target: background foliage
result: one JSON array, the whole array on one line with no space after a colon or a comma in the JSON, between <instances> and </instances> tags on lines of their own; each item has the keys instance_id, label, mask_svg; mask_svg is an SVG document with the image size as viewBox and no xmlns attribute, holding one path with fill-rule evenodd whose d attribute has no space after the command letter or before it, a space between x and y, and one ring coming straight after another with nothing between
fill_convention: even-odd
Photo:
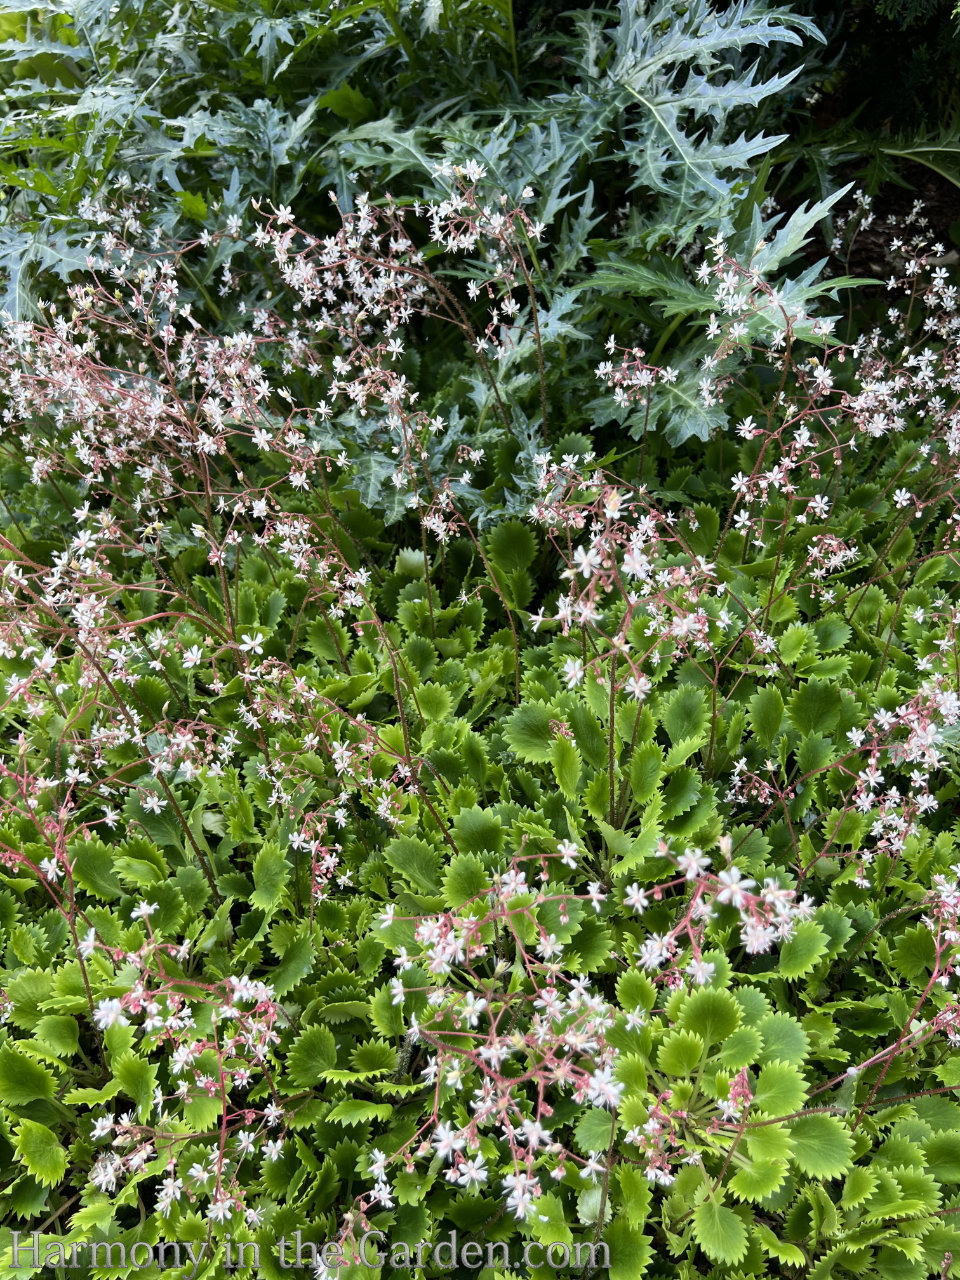
<instances>
[{"instance_id":1,"label":"background foliage","mask_svg":"<svg viewBox=\"0 0 960 1280\"><path fill-rule=\"evenodd\" d=\"M392 0L313 7L76 2L4 6L0 552L3 765L0 774L0 1267L10 1274L9 1231L38 1232L52 1249L97 1241L356 1240L370 1226L396 1241L608 1243L613 1277L943 1278L960 1274L955 944L958 940L958 324L948 225L884 212L882 179L907 155L952 181L957 148L935 118L953 105L946 86L888 137L856 32L889 42L856 8L841 29L812 9L670 0L587 9ZM938 9L881 12L925 34L901 66L950 65L952 28ZM855 244L881 228L877 280L850 275ZM809 119L818 93L837 108L826 138Z\"/></svg>"}]
</instances>

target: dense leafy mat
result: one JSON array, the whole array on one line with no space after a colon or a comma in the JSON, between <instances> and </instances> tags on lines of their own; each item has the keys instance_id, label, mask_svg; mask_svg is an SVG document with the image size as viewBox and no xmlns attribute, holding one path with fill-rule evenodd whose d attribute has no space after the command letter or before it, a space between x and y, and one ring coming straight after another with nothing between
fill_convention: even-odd
<instances>
[{"instance_id":1,"label":"dense leafy mat","mask_svg":"<svg viewBox=\"0 0 960 1280\"><path fill-rule=\"evenodd\" d=\"M461 1273L546 1279L549 1275L907 1280L960 1275L960 1011L957 1004L960 456L957 291L918 211L893 233L885 290L838 274L855 235L873 217L868 196L834 191L781 217L768 196L777 102L813 77L810 19L753 4L662 3L577 16L575 41L544 35L555 78L523 82L512 8L358 5L304 18L242 10L196 49L166 10L92 5L33 24L7 13L21 101L5 136L50 160L3 176L18 187L2 230L8 306L0 326L0 1190L2 1274L161 1274L154 1245L193 1246L193 1276L255 1273L228 1245L259 1244L259 1274L285 1275L280 1239L384 1249L357 1274L406 1275L418 1245L457 1237L480 1250ZM832 219L833 260L805 265L797 255L822 221ZM305 83L334 67L336 84L304 108Z\"/></svg>"},{"instance_id":2,"label":"dense leafy mat","mask_svg":"<svg viewBox=\"0 0 960 1280\"><path fill-rule=\"evenodd\" d=\"M943 272L908 252L887 329L844 346L715 241L693 283L713 347L700 395L732 424L655 485L663 439L602 460L576 435L526 457L512 427L510 365L543 361L542 309L529 273L535 228L522 206L483 203L478 165L449 176L449 197L425 214L448 259L477 254L462 302L404 232L404 209L362 205L323 243L300 235L286 212L263 214L251 234L280 274L248 330L220 336L204 328L179 290L201 245L166 250L105 234L63 314L5 326L4 713L9 754L3 772L3 1040L0 1065L9 1220L51 1242L309 1238L350 1241L375 1228L408 1245L455 1229L473 1241L606 1242L613 1275L903 1275L950 1274L957 1195L956 912L957 571L955 293ZM470 337L492 420L487 447L454 440L452 467L434 471L446 426L400 369L402 326L443 316L467 331L475 297L492 299L496 321ZM621 410L643 411L674 372L610 341L596 379ZM402 509L361 490L373 459L386 459ZM323 378L328 400L295 396Z\"/></svg>"}]
</instances>

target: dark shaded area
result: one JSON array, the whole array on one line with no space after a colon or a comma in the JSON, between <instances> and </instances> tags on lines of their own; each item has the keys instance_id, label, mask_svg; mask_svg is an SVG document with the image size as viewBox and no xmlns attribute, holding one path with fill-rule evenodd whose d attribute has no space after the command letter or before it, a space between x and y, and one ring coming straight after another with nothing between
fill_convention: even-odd
<instances>
[{"instance_id":1,"label":"dark shaded area","mask_svg":"<svg viewBox=\"0 0 960 1280\"><path fill-rule=\"evenodd\" d=\"M842 6L842 22L838 37L845 45L839 72L830 86L829 100L823 104L837 120L855 115L858 128L893 134L938 131L950 121L960 121L960 19L953 16L954 0L854 0ZM838 7L832 0L809 0L796 8L811 15L820 25L836 23Z\"/></svg>"},{"instance_id":2,"label":"dark shaded area","mask_svg":"<svg viewBox=\"0 0 960 1280\"><path fill-rule=\"evenodd\" d=\"M890 272L889 248L892 238L898 235L908 240L919 233L927 246L941 245L946 264L955 266L960 256L960 189L953 182L927 167L914 162L899 161L898 180L886 180L873 193L872 222L858 229L852 239L847 234L840 259L834 259L834 270L857 277L886 279ZM803 249L804 258L811 264L822 259L828 251L825 229L822 225ZM868 191L869 185L864 179L863 164L852 164L837 175L839 185L853 181ZM838 216L843 221L855 206L849 197L839 205ZM884 286L864 286L864 296L885 295ZM915 209L919 201L923 209Z\"/></svg>"},{"instance_id":3,"label":"dark shaded area","mask_svg":"<svg viewBox=\"0 0 960 1280\"><path fill-rule=\"evenodd\" d=\"M960 189L945 177L924 166L910 162L901 162L902 179L910 185L903 187L891 182L884 184L874 201L875 221L871 226L858 232L850 248L849 260L851 275L876 275L886 262L886 247L889 243L891 223L903 224L919 200L924 205L919 217L926 220L925 237L930 244L940 243L948 256L960 249Z\"/></svg>"}]
</instances>

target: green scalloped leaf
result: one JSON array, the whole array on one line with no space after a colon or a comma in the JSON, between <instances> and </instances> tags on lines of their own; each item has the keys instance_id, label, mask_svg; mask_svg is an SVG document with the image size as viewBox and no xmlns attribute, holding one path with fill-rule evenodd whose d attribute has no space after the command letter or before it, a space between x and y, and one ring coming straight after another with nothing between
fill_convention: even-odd
<instances>
[{"instance_id":1,"label":"green scalloped leaf","mask_svg":"<svg viewBox=\"0 0 960 1280\"><path fill-rule=\"evenodd\" d=\"M752 1129L748 1126L745 1136L746 1149L753 1160L787 1160L792 1150L792 1143L786 1123L766 1123Z\"/></svg>"},{"instance_id":2,"label":"green scalloped leaf","mask_svg":"<svg viewBox=\"0 0 960 1280\"><path fill-rule=\"evenodd\" d=\"M683 685L664 702L661 707L660 719L674 746L683 740L700 738L706 732L708 720L708 702L705 694L697 687L688 684Z\"/></svg>"},{"instance_id":3,"label":"green scalloped leaf","mask_svg":"<svg viewBox=\"0 0 960 1280\"><path fill-rule=\"evenodd\" d=\"M870 1197L877 1188L879 1180L876 1174L867 1167L855 1166L849 1172L846 1177L840 1202L843 1207L852 1208L862 1203Z\"/></svg>"},{"instance_id":4,"label":"green scalloped leaf","mask_svg":"<svg viewBox=\"0 0 960 1280\"><path fill-rule=\"evenodd\" d=\"M582 1114L575 1127L575 1139L579 1149L584 1155L594 1152L606 1152L610 1146L612 1136L615 1131L610 1111L592 1106Z\"/></svg>"},{"instance_id":5,"label":"green scalloped leaf","mask_svg":"<svg viewBox=\"0 0 960 1280\"><path fill-rule=\"evenodd\" d=\"M738 1199L756 1202L764 1199L778 1190L785 1179L788 1165L781 1161L767 1160L769 1161L753 1161L748 1165L739 1169L730 1181L730 1189Z\"/></svg>"},{"instance_id":6,"label":"green scalloped leaf","mask_svg":"<svg viewBox=\"0 0 960 1280\"><path fill-rule=\"evenodd\" d=\"M527 762L544 762L550 758L553 741L550 725L551 715L544 703L526 702L511 713L504 724L504 737L511 750L521 759Z\"/></svg>"},{"instance_id":7,"label":"green scalloped leaf","mask_svg":"<svg viewBox=\"0 0 960 1280\"><path fill-rule=\"evenodd\" d=\"M485 892L489 886L488 875L480 858L473 853L459 853L452 858L444 874L443 883L444 894L447 905L452 909L457 909L472 899Z\"/></svg>"},{"instance_id":8,"label":"green scalloped leaf","mask_svg":"<svg viewBox=\"0 0 960 1280\"><path fill-rule=\"evenodd\" d=\"M742 1220L733 1210L710 1199L706 1199L697 1206L693 1214L693 1233L695 1239L712 1262L729 1264L738 1262L747 1252L747 1232Z\"/></svg>"},{"instance_id":9,"label":"green scalloped leaf","mask_svg":"<svg viewBox=\"0 0 960 1280\"><path fill-rule=\"evenodd\" d=\"M738 1070L755 1062L763 1047L762 1037L755 1028L742 1026L725 1038L718 1056L722 1064L729 1069Z\"/></svg>"},{"instance_id":10,"label":"green scalloped leaf","mask_svg":"<svg viewBox=\"0 0 960 1280\"><path fill-rule=\"evenodd\" d=\"M326 1071L335 1067L337 1060L336 1040L333 1033L327 1026L315 1025L305 1029L299 1036L287 1055L287 1073L293 1084L299 1087L311 1087L323 1080Z\"/></svg>"},{"instance_id":11,"label":"green scalloped leaf","mask_svg":"<svg viewBox=\"0 0 960 1280\"><path fill-rule=\"evenodd\" d=\"M147 1061L130 1049L117 1056L112 1063L113 1074L120 1083L122 1092L136 1103L139 1119L145 1120L153 1106L153 1096L157 1085L158 1065Z\"/></svg>"},{"instance_id":12,"label":"green scalloped leaf","mask_svg":"<svg viewBox=\"0 0 960 1280\"><path fill-rule=\"evenodd\" d=\"M582 758L578 749L571 740L563 736L558 736L554 742L550 754L554 775L561 791L569 800L577 797L578 785L582 768Z\"/></svg>"},{"instance_id":13,"label":"green scalloped leaf","mask_svg":"<svg viewBox=\"0 0 960 1280\"><path fill-rule=\"evenodd\" d=\"M933 969L936 963L936 944L930 929L921 925L908 929L902 934L893 953L894 965L900 974L911 981L928 975Z\"/></svg>"},{"instance_id":14,"label":"green scalloped leaf","mask_svg":"<svg viewBox=\"0 0 960 1280\"><path fill-rule=\"evenodd\" d=\"M500 817L481 805L462 806L453 820L453 831L455 842L461 853L470 854L499 853L503 847L505 835Z\"/></svg>"},{"instance_id":15,"label":"green scalloped leaf","mask_svg":"<svg viewBox=\"0 0 960 1280\"><path fill-rule=\"evenodd\" d=\"M496 567L505 572L511 573L528 567L534 559L537 549L537 542L535 534L527 525L516 519L508 519L499 521L487 537L486 544L490 558Z\"/></svg>"},{"instance_id":16,"label":"green scalloped leaf","mask_svg":"<svg viewBox=\"0 0 960 1280\"><path fill-rule=\"evenodd\" d=\"M820 1179L830 1179L841 1176L847 1172L852 1164L853 1142L847 1127L834 1116L823 1114L812 1114L798 1118L790 1124L790 1132L793 1146L791 1157L798 1168L806 1175Z\"/></svg>"},{"instance_id":17,"label":"green scalloped leaf","mask_svg":"<svg viewBox=\"0 0 960 1280\"><path fill-rule=\"evenodd\" d=\"M792 1114L801 1108L807 1096L807 1088L804 1079L795 1066L778 1061L773 1061L762 1067L758 1075L758 1080L752 1105L772 1117Z\"/></svg>"},{"instance_id":18,"label":"green scalloped leaf","mask_svg":"<svg viewBox=\"0 0 960 1280\"><path fill-rule=\"evenodd\" d=\"M372 1103L354 1099L346 1099L335 1106L326 1117L327 1121L352 1126L376 1120L384 1121L390 1118L394 1109L389 1103Z\"/></svg>"},{"instance_id":19,"label":"green scalloped leaf","mask_svg":"<svg viewBox=\"0 0 960 1280\"><path fill-rule=\"evenodd\" d=\"M416 692L417 704L422 715L429 722L441 722L449 718L453 705L453 701L450 691L442 685L431 682L420 686Z\"/></svg>"},{"instance_id":20,"label":"green scalloped leaf","mask_svg":"<svg viewBox=\"0 0 960 1280\"><path fill-rule=\"evenodd\" d=\"M808 1038L799 1022L789 1014L774 1012L766 1015L757 1021L756 1028L763 1037L764 1047L759 1062L764 1063L777 1060L798 1066L807 1055L809 1044Z\"/></svg>"},{"instance_id":21,"label":"green scalloped leaf","mask_svg":"<svg viewBox=\"0 0 960 1280\"><path fill-rule=\"evenodd\" d=\"M253 871L254 889L250 896L250 902L269 916L280 902L290 873L289 864L276 842L265 842L254 860Z\"/></svg>"},{"instance_id":22,"label":"green scalloped leaf","mask_svg":"<svg viewBox=\"0 0 960 1280\"><path fill-rule=\"evenodd\" d=\"M440 859L437 851L423 840L413 835L400 835L389 841L384 848L384 854L391 867L400 874L415 888L430 894L436 894L439 890L438 871Z\"/></svg>"},{"instance_id":23,"label":"green scalloped leaf","mask_svg":"<svg viewBox=\"0 0 960 1280\"><path fill-rule=\"evenodd\" d=\"M802 920L796 926L793 937L788 939L780 949L780 959L776 967L785 978L802 978L812 970L827 953L829 946L829 938L814 920Z\"/></svg>"},{"instance_id":24,"label":"green scalloped leaf","mask_svg":"<svg viewBox=\"0 0 960 1280\"><path fill-rule=\"evenodd\" d=\"M758 741L766 748L772 745L779 732L784 713L784 702L779 690L775 685L769 685L755 693L750 701L748 716L751 729Z\"/></svg>"},{"instance_id":25,"label":"green scalloped leaf","mask_svg":"<svg viewBox=\"0 0 960 1280\"><path fill-rule=\"evenodd\" d=\"M754 1237L767 1255L793 1267L801 1267L805 1265L807 1260L802 1250L796 1245L779 1240L771 1229L760 1223L755 1223L753 1229Z\"/></svg>"},{"instance_id":26,"label":"green scalloped leaf","mask_svg":"<svg viewBox=\"0 0 960 1280\"><path fill-rule=\"evenodd\" d=\"M397 1050L386 1042L378 1040L369 1040L358 1045L351 1055L351 1064L357 1073L366 1076L373 1076L395 1071L397 1066Z\"/></svg>"},{"instance_id":27,"label":"green scalloped leaf","mask_svg":"<svg viewBox=\"0 0 960 1280\"><path fill-rule=\"evenodd\" d=\"M68 1157L66 1149L61 1145L54 1132L42 1124L25 1118L20 1122L14 1142L15 1149L28 1172L44 1185L51 1186L58 1184L62 1179L66 1170Z\"/></svg>"},{"instance_id":28,"label":"green scalloped leaf","mask_svg":"<svg viewBox=\"0 0 960 1280\"><path fill-rule=\"evenodd\" d=\"M788 708L791 721L796 729L805 734L815 731L828 733L837 726L841 713L842 703L839 687L831 681L811 678L792 695Z\"/></svg>"},{"instance_id":29,"label":"green scalloped leaf","mask_svg":"<svg viewBox=\"0 0 960 1280\"><path fill-rule=\"evenodd\" d=\"M692 809L701 793L701 785L698 772L686 765L678 767L670 776L663 791L663 818L668 821Z\"/></svg>"},{"instance_id":30,"label":"green scalloped leaf","mask_svg":"<svg viewBox=\"0 0 960 1280\"><path fill-rule=\"evenodd\" d=\"M673 1076L687 1076L692 1074L700 1063L705 1046L703 1038L694 1032L685 1030L678 1030L670 1033L659 1049L657 1061L658 1069L665 1074Z\"/></svg>"},{"instance_id":31,"label":"green scalloped leaf","mask_svg":"<svg viewBox=\"0 0 960 1280\"><path fill-rule=\"evenodd\" d=\"M631 1224L624 1218L619 1218L611 1223L604 1233L604 1238L609 1248L610 1262L608 1274L609 1280L636 1280L646 1272L654 1255L653 1243L650 1237Z\"/></svg>"},{"instance_id":32,"label":"green scalloped leaf","mask_svg":"<svg viewBox=\"0 0 960 1280\"><path fill-rule=\"evenodd\" d=\"M660 747L654 742L645 742L636 747L630 759L629 772L631 791L634 802L639 806L645 805L651 798L656 790L664 765L664 758Z\"/></svg>"},{"instance_id":33,"label":"green scalloped leaf","mask_svg":"<svg viewBox=\"0 0 960 1280\"><path fill-rule=\"evenodd\" d=\"M622 1213L625 1214L631 1226L640 1226L646 1219L649 1212L652 1195L650 1183L641 1169L627 1164L619 1164L618 1171L622 1201Z\"/></svg>"},{"instance_id":34,"label":"green scalloped leaf","mask_svg":"<svg viewBox=\"0 0 960 1280\"><path fill-rule=\"evenodd\" d=\"M740 1006L730 992L720 989L702 988L691 993L685 1001L680 1011L678 1020L681 1027L696 1033L708 1044L722 1042L737 1029L741 1015Z\"/></svg>"},{"instance_id":35,"label":"green scalloped leaf","mask_svg":"<svg viewBox=\"0 0 960 1280\"><path fill-rule=\"evenodd\" d=\"M53 1075L40 1064L19 1051L9 1043L0 1048L0 1100L7 1106L24 1105L41 1099L48 1100L53 1098L56 1086Z\"/></svg>"},{"instance_id":36,"label":"green scalloped leaf","mask_svg":"<svg viewBox=\"0 0 960 1280\"><path fill-rule=\"evenodd\" d=\"M656 988L646 975L637 969L629 969L621 975L616 984L617 998L622 1009L626 1011L642 1010L649 1011L656 1002Z\"/></svg>"}]
</instances>

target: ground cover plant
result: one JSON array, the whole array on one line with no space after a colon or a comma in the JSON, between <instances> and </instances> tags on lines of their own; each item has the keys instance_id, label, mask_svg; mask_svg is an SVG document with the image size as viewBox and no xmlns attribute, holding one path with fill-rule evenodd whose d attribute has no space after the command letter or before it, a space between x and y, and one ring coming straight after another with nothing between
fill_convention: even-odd
<instances>
[{"instance_id":1,"label":"ground cover plant","mask_svg":"<svg viewBox=\"0 0 960 1280\"><path fill-rule=\"evenodd\" d=\"M887 229L885 279L858 284L843 267L876 214L869 192L840 188L780 213L771 198L777 103L823 66L809 18L759 6L664 3L580 15L560 33L546 14L362 5L314 18L241 15L195 51L166 10L163 28L191 75L165 73L153 10L68 9L10 17L28 93L10 147L35 148L54 77L62 109L48 127L49 172L9 165L8 306L0 321L0 1268L5 1276L164 1274L192 1275L516 1276L910 1278L960 1275L958 911L960 321L948 254L918 209ZM577 48L576 70L541 83L517 53L542 30L547 48ZM202 93L234 35L246 57L214 112ZM269 108L288 115L282 160L249 147ZM305 107L297 57L341 76ZM616 206L594 184L616 137ZM513 97L498 129L483 114L500 87ZM385 82L396 89L396 113L371 125ZM821 261L801 256L825 222L830 237ZM62 45L88 49L65 79ZM455 1233L457 1260L435 1251Z\"/></svg>"}]
</instances>

